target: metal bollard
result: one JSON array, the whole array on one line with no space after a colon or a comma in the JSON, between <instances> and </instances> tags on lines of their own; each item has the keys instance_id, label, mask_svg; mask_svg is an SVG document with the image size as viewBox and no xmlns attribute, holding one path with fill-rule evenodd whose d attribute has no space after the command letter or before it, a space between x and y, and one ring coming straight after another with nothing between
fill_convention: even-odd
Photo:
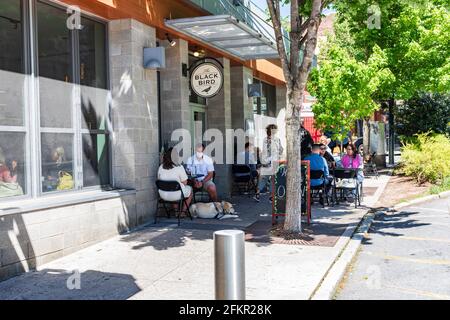
<instances>
[{"instance_id":1,"label":"metal bollard","mask_svg":"<svg viewBox=\"0 0 450 320\"><path fill-rule=\"evenodd\" d=\"M214 248L215 259L214 263L215 269L215 294L216 300L245 300L245 235L243 231L237 230L223 230L214 233Z\"/></svg>"}]
</instances>

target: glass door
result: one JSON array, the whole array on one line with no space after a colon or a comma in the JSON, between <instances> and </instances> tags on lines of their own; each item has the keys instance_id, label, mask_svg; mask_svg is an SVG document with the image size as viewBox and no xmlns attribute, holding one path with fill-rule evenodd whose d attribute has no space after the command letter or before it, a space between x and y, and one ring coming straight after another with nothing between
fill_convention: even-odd
<instances>
[{"instance_id":1,"label":"glass door","mask_svg":"<svg viewBox=\"0 0 450 320\"><path fill-rule=\"evenodd\" d=\"M191 124L192 142L192 146L195 150L195 146L199 143L204 143L203 136L206 130L206 112L205 107L197 106L192 106L192 120Z\"/></svg>"}]
</instances>

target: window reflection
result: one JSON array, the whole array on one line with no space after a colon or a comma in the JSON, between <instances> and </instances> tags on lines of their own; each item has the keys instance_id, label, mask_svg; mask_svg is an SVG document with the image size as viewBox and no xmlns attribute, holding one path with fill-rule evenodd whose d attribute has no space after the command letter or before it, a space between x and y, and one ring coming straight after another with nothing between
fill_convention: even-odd
<instances>
[{"instance_id":1,"label":"window reflection","mask_svg":"<svg viewBox=\"0 0 450 320\"><path fill-rule=\"evenodd\" d=\"M42 160L42 186L43 192L61 191L74 189L73 162L73 134L65 134L43 133L41 136Z\"/></svg>"},{"instance_id":2,"label":"window reflection","mask_svg":"<svg viewBox=\"0 0 450 320\"><path fill-rule=\"evenodd\" d=\"M108 185L110 181L109 162L109 139L108 135L100 134L99 135L93 134L83 134L83 183L85 187L96 186L103 186Z\"/></svg>"},{"instance_id":3,"label":"window reflection","mask_svg":"<svg viewBox=\"0 0 450 320\"><path fill-rule=\"evenodd\" d=\"M13 132L0 132L0 198L19 196L26 194L25 162L25 133Z\"/></svg>"}]
</instances>

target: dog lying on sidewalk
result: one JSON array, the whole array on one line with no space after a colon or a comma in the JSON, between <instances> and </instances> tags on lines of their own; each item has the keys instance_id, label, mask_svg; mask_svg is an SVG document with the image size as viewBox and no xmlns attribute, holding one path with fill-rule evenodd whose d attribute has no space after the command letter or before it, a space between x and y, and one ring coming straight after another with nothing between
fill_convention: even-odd
<instances>
[{"instance_id":1,"label":"dog lying on sidewalk","mask_svg":"<svg viewBox=\"0 0 450 320\"><path fill-rule=\"evenodd\" d=\"M189 210L193 218L212 219L217 219L236 218L240 217L236 213L231 203L224 201L220 202L202 203L191 204Z\"/></svg>"}]
</instances>

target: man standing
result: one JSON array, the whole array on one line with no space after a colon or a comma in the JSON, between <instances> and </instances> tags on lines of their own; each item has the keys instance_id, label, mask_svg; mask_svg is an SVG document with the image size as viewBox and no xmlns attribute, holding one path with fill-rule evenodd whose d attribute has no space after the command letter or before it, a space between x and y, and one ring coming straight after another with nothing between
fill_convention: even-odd
<instances>
[{"instance_id":1,"label":"man standing","mask_svg":"<svg viewBox=\"0 0 450 320\"><path fill-rule=\"evenodd\" d=\"M187 160L187 168L191 174L196 175L202 175L196 179L193 188L202 190L208 193L211 199L211 201L216 202L218 201L216 185L213 181L214 173L214 167L213 160L208 156L204 154L205 146L202 144L198 144L196 147L196 153L191 157Z\"/></svg>"}]
</instances>

